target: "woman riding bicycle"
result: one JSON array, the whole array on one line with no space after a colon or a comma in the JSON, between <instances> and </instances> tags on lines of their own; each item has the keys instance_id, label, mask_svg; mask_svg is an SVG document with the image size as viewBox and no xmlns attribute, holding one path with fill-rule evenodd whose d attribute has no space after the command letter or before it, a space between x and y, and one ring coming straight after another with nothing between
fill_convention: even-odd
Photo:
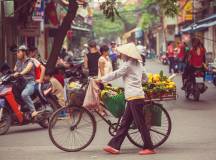
<instances>
[{"instance_id":1,"label":"woman riding bicycle","mask_svg":"<svg viewBox=\"0 0 216 160\"><path fill-rule=\"evenodd\" d=\"M143 149L138 153L142 155L154 154L153 145L151 140L150 133L145 124L145 121L143 113L144 99L144 94L142 86L143 70L142 62L141 64L142 59L134 43L130 43L121 46L117 48L118 52L121 53L121 57L124 62L122 66L117 70L103 77L97 81L98 83L102 82L103 83L109 82L122 76L125 90L125 95L127 106L121 121L120 127L117 132L116 136L109 142L107 147L104 148L104 152L105 151L112 154L118 154L120 151L120 147L128 133L130 125L134 122L140 132L142 139L144 143Z\"/></svg>"}]
</instances>

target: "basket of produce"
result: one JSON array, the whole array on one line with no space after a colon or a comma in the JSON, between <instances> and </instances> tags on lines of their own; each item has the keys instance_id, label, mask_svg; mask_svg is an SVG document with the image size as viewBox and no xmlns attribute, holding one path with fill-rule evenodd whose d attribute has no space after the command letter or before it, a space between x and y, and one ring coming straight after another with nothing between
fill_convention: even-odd
<instances>
[{"instance_id":1,"label":"basket of produce","mask_svg":"<svg viewBox=\"0 0 216 160\"><path fill-rule=\"evenodd\" d=\"M153 100L155 101L160 100L158 101L167 100L175 100L176 98L176 84L172 80L173 77L168 77L163 74L163 71L161 71L160 74L148 74L148 80L147 82L143 84L143 89L145 93L145 99L148 100Z\"/></svg>"},{"instance_id":2,"label":"basket of produce","mask_svg":"<svg viewBox=\"0 0 216 160\"><path fill-rule=\"evenodd\" d=\"M71 105L82 106L85 96L85 92L83 88L80 86L82 86L78 81L76 82L71 82L67 85L67 89L66 91L67 95L67 99L70 106Z\"/></svg>"},{"instance_id":3,"label":"basket of produce","mask_svg":"<svg viewBox=\"0 0 216 160\"><path fill-rule=\"evenodd\" d=\"M105 86L103 90L101 92L100 97L108 111L116 118L121 117L124 112L125 108L125 98L124 94L123 89L110 87L111 86Z\"/></svg>"}]
</instances>

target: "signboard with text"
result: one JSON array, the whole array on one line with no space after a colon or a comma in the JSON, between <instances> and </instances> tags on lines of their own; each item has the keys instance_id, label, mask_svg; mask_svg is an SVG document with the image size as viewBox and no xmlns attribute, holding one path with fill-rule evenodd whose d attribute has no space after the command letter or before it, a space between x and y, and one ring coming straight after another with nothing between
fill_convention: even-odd
<instances>
[{"instance_id":1,"label":"signboard with text","mask_svg":"<svg viewBox=\"0 0 216 160\"><path fill-rule=\"evenodd\" d=\"M193 1L191 0L187 1L189 0L180 0L179 2L180 8L180 12L178 18L178 23L182 23L186 21L191 21L193 18L193 13L192 15L193 7Z\"/></svg>"},{"instance_id":2,"label":"signboard with text","mask_svg":"<svg viewBox=\"0 0 216 160\"><path fill-rule=\"evenodd\" d=\"M30 23L26 26L25 27L23 26L18 27L19 33L21 36L30 37L35 37L40 36L40 22L35 21L31 23Z\"/></svg>"},{"instance_id":3,"label":"signboard with text","mask_svg":"<svg viewBox=\"0 0 216 160\"><path fill-rule=\"evenodd\" d=\"M32 19L35 21L43 21L45 12L45 1L43 0L37 0L35 6L35 8L33 12Z\"/></svg>"}]
</instances>

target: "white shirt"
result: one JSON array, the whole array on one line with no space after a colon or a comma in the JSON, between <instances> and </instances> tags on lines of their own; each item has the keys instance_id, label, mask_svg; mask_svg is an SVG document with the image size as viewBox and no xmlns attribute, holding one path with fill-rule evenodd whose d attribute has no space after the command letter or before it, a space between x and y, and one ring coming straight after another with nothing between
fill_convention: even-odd
<instances>
[{"instance_id":1,"label":"white shirt","mask_svg":"<svg viewBox=\"0 0 216 160\"><path fill-rule=\"evenodd\" d=\"M99 63L104 63L104 75L108 75L107 74L112 72L113 71L112 66L112 64L109 58L108 57L106 58L102 56L99 58L98 64L99 66ZM98 78L99 78L103 77L101 75L100 67L98 67Z\"/></svg>"},{"instance_id":2,"label":"white shirt","mask_svg":"<svg viewBox=\"0 0 216 160\"><path fill-rule=\"evenodd\" d=\"M143 78L145 78L147 77L144 69L141 63L136 61L137 60L130 60L128 61L123 63L123 65L117 70L103 77L102 78L102 82L109 82L115 79L122 77L123 79L124 86L125 92L124 91L125 97L128 100L135 98L144 98L144 92L142 86Z\"/></svg>"}]
</instances>

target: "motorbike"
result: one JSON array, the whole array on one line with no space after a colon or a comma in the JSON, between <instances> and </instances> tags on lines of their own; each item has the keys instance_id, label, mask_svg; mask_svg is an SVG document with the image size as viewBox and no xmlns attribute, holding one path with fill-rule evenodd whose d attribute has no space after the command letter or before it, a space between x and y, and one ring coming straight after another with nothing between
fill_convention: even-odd
<instances>
[{"instance_id":1,"label":"motorbike","mask_svg":"<svg viewBox=\"0 0 216 160\"><path fill-rule=\"evenodd\" d=\"M166 54L165 54L160 57L160 61L161 61L163 65L168 65L168 56L167 58Z\"/></svg>"},{"instance_id":2,"label":"motorbike","mask_svg":"<svg viewBox=\"0 0 216 160\"><path fill-rule=\"evenodd\" d=\"M43 94L43 90L41 90L45 87L43 85L39 85L37 90L35 92L31 97L34 103L35 109L39 112L38 115L33 118L32 119L31 114L29 108L24 102L22 99L21 95L22 91L25 87L25 81L23 77L21 76L15 78L12 73L4 75L1 77L0 86L0 135L3 135L7 133L10 127L16 125L20 126L25 125L32 123L36 123L40 125L40 126L44 128L48 128L49 120L50 117L53 112L59 108L56 97L52 96L54 95L49 94L45 97Z\"/></svg>"},{"instance_id":3,"label":"motorbike","mask_svg":"<svg viewBox=\"0 0 216 160\"><path fill-rule=\"evenodd\" d=\"M194 73L194 77L191 77L191 76L186 80L185 85L185 94L187 99L189 99L191 95L192 95L195 101L199 101L200 97L200 94L202 94L206 91L208 87L205 85L204 76L205 73L202 71L197 71Z\"/></svg>"},{"instance_id":4,"label":"motorbike","mask_svg":"<svg viewBox=\"0 0 216 160\"><path fill-rule=\"evenodd\" d=\"M212 81L215 86L216 86L216 58L213 63L209 63L210 73L211 71L212 77Z\"/></svg>"},{"instance_id":5,"label":"motorbike","mask_svg":"<svg viewBox=\"0 0 216 160\"><path fill-rule=\"evenodd\" d=\"M213 78L213 83L216 87L216 67L214 67L212 68Z\"/></svg>"}]
</instances>

